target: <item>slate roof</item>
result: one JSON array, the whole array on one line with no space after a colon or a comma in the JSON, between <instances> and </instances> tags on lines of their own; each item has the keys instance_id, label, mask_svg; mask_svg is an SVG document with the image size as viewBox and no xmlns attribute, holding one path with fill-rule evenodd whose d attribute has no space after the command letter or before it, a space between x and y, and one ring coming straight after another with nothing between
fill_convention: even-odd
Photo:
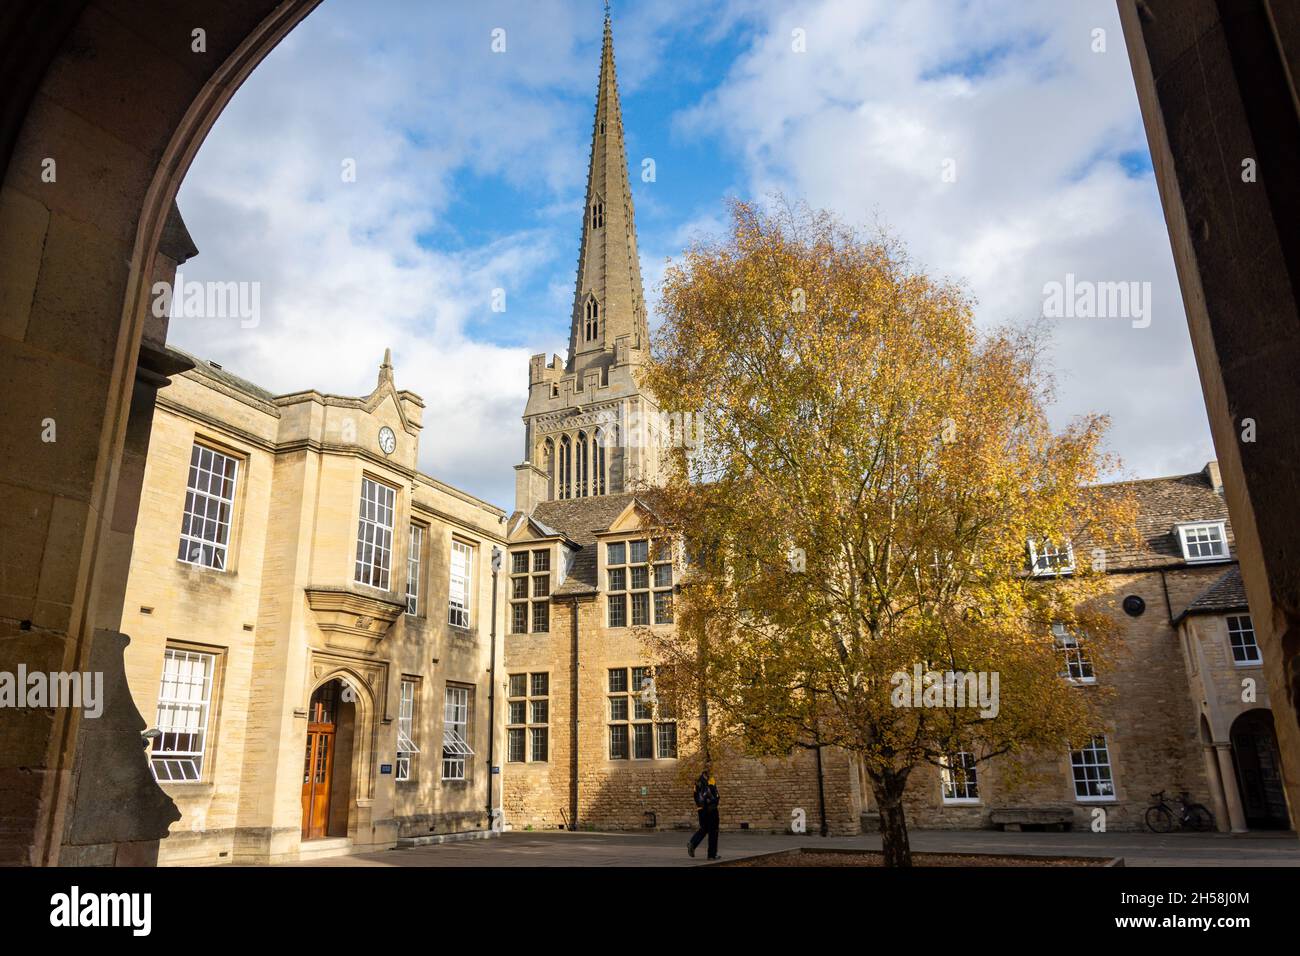
<instances>
[{"instance_id":1,"label":"slate roof","mask_svg":"<svg viewBox=\"0 0 1300 956\"><path fill-rule=\"evenodd\" d=\"M1189 603L1185 610L1179 615L1178 620L1193 614L1217 613L1249 609L1246 593L1239 566L1234 565Z\"/></svg>"},{"instance_id":2,"label":"slate roof","mask_svg":"<svg viewBox=\"0 0 1300 956\"><path fill-rule=\"evenodd\" d=\"M194 365L194 373L220 382L245 394L271 404L276 396L271 392L214 364L208 360L171 345L167 345L167 350L189 359Z\"/></svg>"},{"instance_id":3,"label":"slate roof","mask_svg":"<svg viewBox=\"0 0 1300 956\"><path fill-rule=\"evenodd\" d=\"M1108 552L1108 567L1111 572L1187 567L1175 528L1179 523L1224 520L1231 555L1235 558L1235 543L1224 496L1214 490L1205 470L1183 475L1112 483L1098 487L1105 494L1131 495L1137 506L1138 541ZM552 592L557 596L595 594L599 589L596 547L597 533L607 530L637 496L626 494L540 502L529 517L541 528L562 534L578 547L566 581ZM1247 608L1239 571L1234 560L1230 568L1186 608L1183 614ZM1087 554L1087 542L1076 544L1077 561Z\"/></svg>"},{"instance_id":4,"label":"slate roof","mask_svg":"<svg viewBox=\"0 0 1300 956\"><path fill-rule=\"evenodd\" d=\"M635 498L633 494L612 495L541 502L535 508L531 516L539 524L560 531L579 546L565 581L552 592L556 596L594 594L598 592L596 533L607 530Z\"/></svg>"},{"instance_id":5,"label":"slate roof","mask_svg":"<svg viewBox=\"0 0 1300 956\"><path fill-rule=\"evenodd\" d=\"M1139 535L1139 541L1108 551L1107 560L1110 571L1176 567L1186 565L1174 526L1181 523L1225 520L1230 554L1235 556L1236 550L1226 502L1221 492L1215 492L1204 470L1194 473L1168 477L1120 482L1099 486L1103 493L1132 494L1137 506L1136 523ZM1076 556L1081 551L1076 543Z\"/></svg>"}]
</instances>

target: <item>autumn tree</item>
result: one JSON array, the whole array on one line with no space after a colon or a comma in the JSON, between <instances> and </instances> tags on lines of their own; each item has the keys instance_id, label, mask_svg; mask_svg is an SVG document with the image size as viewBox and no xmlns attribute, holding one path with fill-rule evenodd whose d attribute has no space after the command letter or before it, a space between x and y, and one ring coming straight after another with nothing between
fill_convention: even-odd
<instances>
[{"instance_id":1,"label":"autumn tree","mask_svg":"<svg viewBox=\"0 0 1300 956\"><path fill-rule=\"evenodd\" d=\"M1096 694L1066 687L1051 625L1085 636L1094 665L1104 666L1113 620L1097 607L1101 579L1086 553L1077 556L1072 574L1060 573L1070 541L1101 547L1133 526L1131 509L1090 486L1113 465L1100 450L1106 418L1091 414L1055 432L1046 419L1051 387L1037 333L975 328L970 296L911 267L901 243L887 235L865 238L821 211L735 202L729 237L692 246L665 274L660 329L644 380L677 425L665 483L646 494L663 533L681 537L689 554L672 637L647 638L677 683L673 693L697 695L707 709L706 746L736 746L751 754L787 754L796 746L837 745L859 756L874 794L887 864L911 865L903 797L912 770L965 751L978 762L1048 747L1056 751L1097 731ZM996 706L916 706L898 677L915 673L996 676ZM1039 573L1029 567L1031 541Z\"/></svg>"}]
</instances>

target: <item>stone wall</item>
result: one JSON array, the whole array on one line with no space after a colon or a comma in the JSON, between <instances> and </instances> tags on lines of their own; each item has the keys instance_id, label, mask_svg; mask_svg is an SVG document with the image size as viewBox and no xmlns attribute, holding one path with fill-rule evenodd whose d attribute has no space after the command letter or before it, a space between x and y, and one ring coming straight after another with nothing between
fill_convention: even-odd
<instances>
[{"instance_id":1,"label":"stone wall","mask_svg":"<svg viewBox=\"0 0 1300 956\"><path fill-rule=\"evenodd\" d=\"M703 764L699 751L687 750L689 714L680 715L678 759L609 759L608 669L649 664L647 653L630 628L605 628L605 601L600 598L552 602L550 633L506 636L507 674L546 671L551 674L551 742L548 762L504 764L506 821L514 828L556 828L572 821L573 739L577 740L577 817L580 827L601 829L676 828L693 830L698 824L692 797L694 782ZM804 751L787 758L752 759L735 753L714 754L714 768L721 795L721 821L725 829L789 830L794 809L803 809L808 830L816 831L820 820L815 753ZM836 834L858 832L860 799L856 773L846 753L830 747L823 751L823 775L828 826ZM573 610L578 614L577 722L573 722Z\"/></svg>"},{"instance_id":2,"label":"stone wall","mask_svg":"<svg viewBox=\"0 0 1300 956\"><path fill-rule=\"evenodd\" d=\"M1178 634L1170 623L1169 608L1183 608L1225 571L1223 563L1164 572L1170 600L1167 605L1160 571L1112 575L1108 607L1121 627L1109 668L1098 667L1096 686L1071 686L1062 681L1062 693L1088 694L1107 687L1114 693L1101 704L1115 789L1114 801L1094 802L1076 800L1068 753L1039 753L1017 757L1001 756L978 768L979 805L944 805L939 769L927 766L914 772L908 783L907 810L910 824L917 827L966 828L988 825L991 811L1011 807L1058 807L1070 809L1077 829L1091 828L1097 807L1103 809L1108 830L1142 830L1151 794L1164 789L1170 798L1187 789L1194 801L1213 806L1198 731L1198 714L1188 681ZM1139 618L1128 617L1121 609L1122 598L1133 593L1143 598L1147 608Z\"/></svg>"},{"instance_id":3,"label":"stone wall","mask_svg":"<svg viewBox=\"0 0 1300 956\"><path fill-rule=\"evenodd\" d=\"M232 386L220 370L200 368L180 376L157 410L143 482L137 542L127 589L126 622L136 637L126 655L131 694L149 726L155 722L165 649L171 646L217 656L202 780L163 785L183 814L159 850L161 863L286 862L317 851L301 840L303 754L308 702L315 687L341 677L357 692L336 737L338 790L330 810L330 835L349 837L350 849L391 846L399 838L488 827L489 748L499 765L500 740L488 745L503 713L500 697L491 713L492 636L500 637L502 606L493 604L491 552L501 528L501 512L413 470L419 426L405 428L399 406L419 401L382 383L367 401L304 394L273 399ZM240 460L226 570L198 568L176 560L191 450L196 440L232 454ZM390 589L370 592L352 583L361 476L370 475L396 488ZM374 639L336 630L364 612L332 620L313 609L308 589L332 588L404 606L407 580L408 524L423 525L419 615L400 614ZM448 683L472 689L467 738L474 749L462 781L442 780L444 697ZM447 616L452 539L470 544L474 553L469 628L452 627ZM418 684L412 738L419 747L410 781L396 781L397 722L403 677ZM393 461L366 447L385 423L403 437Z\"/></svg>"}]
</instances>

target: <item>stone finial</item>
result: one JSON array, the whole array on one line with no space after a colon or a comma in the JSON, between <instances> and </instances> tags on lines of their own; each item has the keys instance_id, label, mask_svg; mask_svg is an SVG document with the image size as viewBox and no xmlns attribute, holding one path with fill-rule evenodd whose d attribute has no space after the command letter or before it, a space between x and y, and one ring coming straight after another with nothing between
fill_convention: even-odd
<instances>
[{"instance_id":1,"label":"stone finial","mask_svg":"<svg viewBox=\"0 0 1300 956\"><path fill-rule=\"evenodd\" d=\"M380 367L378 378L378 385L389 384L393 384L393 368L391 358L391 348L386 348L383 361Z\"/></svg>"}]
</instances>

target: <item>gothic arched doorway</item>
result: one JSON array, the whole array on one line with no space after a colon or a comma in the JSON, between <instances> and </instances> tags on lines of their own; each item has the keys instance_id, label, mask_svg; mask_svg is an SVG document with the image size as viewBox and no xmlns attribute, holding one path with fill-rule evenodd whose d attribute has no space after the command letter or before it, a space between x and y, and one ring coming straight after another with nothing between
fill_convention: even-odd
<instances>
[{"instance_id":1,"label":"gothic arched doorway","mask_svg":"<svg viewBox=\"0 0 1300 956\"><path fill-rule=\"evenodd\" d=\"M1232 749L1247 826L1253 829L1286 829L1289 825L1289 818L1282 781L1279 751L1271 711L1258 708L1243 713L1233 722L1230 734Z\"/></svg>"},{"instance_id":2,"label":"gothic arched doorway","mask_svg":"<svg viewBox=\"0 0 1300 956\"><path fill-rule=\"evenodd\" d=\"M335 679L324 684L313 693L309 706L304 761L302 797L302 839L306 840L348 835L348 802L351 778L352 737L355 726L355 708L341 680Z\"/></svg>"}]
</instances>

